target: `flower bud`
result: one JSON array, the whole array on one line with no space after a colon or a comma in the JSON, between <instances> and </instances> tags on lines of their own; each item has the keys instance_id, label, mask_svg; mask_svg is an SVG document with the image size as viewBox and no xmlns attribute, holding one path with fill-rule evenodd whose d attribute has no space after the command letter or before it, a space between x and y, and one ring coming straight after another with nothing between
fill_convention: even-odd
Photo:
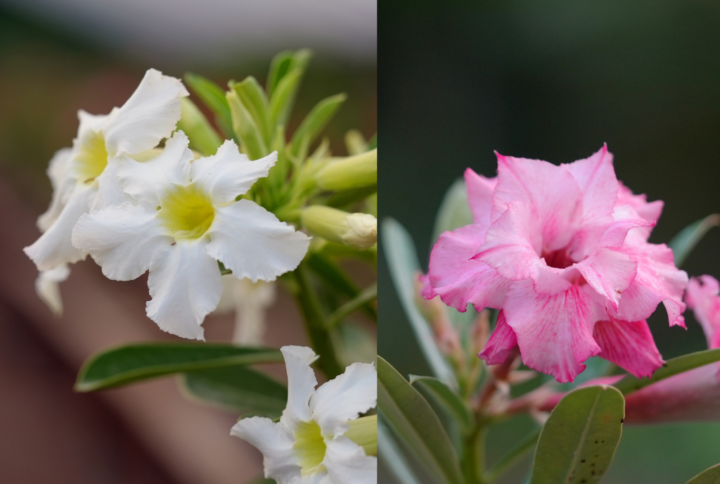
<instances>
[{"instance_id":1,"label":"flower bud","mask_svg":"<svg viewBox=\"0 0 720 484\"><path fill-rule=\"evenodd\" d=\"M312 233L333 242L340 243L359 250L366 250L377 243L377 219L371 215L359 213L350 214L346 212L329 207L317 205L306 208L301 215L303 225Z\"/></svg>"},{"instance_id":2,"label":"flower bud","mask_svg":"<svg viewBox=\"0 0 720 484\"><path fill-rule=\"evenodd\" d=\"M337 191L372 186L377 184L377 149L354 156L330 162L317 173L316 180L318 187L325 190L333 190Z\"/></svg>"},{"instance_id":3,"label":"flower bud","mask_svg":"<svg viewBox=\"0 0 720 484\"><path fill-rule=\"evenodd\" d=\"M377 456L377 415L372 415L348 421L349 430L343 435L348 438L364 449L366 455Z\"/></svg>"}]
</instances>

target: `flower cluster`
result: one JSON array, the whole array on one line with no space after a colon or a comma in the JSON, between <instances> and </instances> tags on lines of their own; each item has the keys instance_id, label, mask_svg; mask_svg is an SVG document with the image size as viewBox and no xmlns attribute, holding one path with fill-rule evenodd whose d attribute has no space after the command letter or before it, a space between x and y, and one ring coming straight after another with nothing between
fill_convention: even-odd
<instances>
[{"instance_id":1,"label":"flower cluster","mask_svg":"<svg viewBox=\"0 0 720 484\"><path fill-rule=\"evenodd\" d=\"M448 305L464 312L469 302L479 310L487 307L500 309L495 330L479 356L491 364L502 363L517 346L527 367L551 374L560 382L572 381L585 367L582 363L591 356L601 356L638 376L648 376L663 363L645 320L661 301L665 305L671 325L684 326L682 296L688 281L686 273L675 268L672 251L667 246L648 243L648 237L662 210L662 202L647 203L644 195L635 195L616 179L611 154L604 147L589 158L557 166L544 161L498 156L498 176L489 180L468 169L465 178L474 224L441 235L432 252L423 294L427 298L438 296Z\"/></svg>"},{"instance_id":2,"label":"flower cluster","mask_svg":"<svg viewBox=\"0 0 720 484\"><path fill-rule=\"evenodd\" d=\"M80 127L72 148L60 150L52 160L48 171L55 191L48 211L37 221L43 236L24 250L42 272L37 287L51 298L54 292L48 285L67 276L65 265L81 260L90 254L108 278L122 281L134 279L148 271L151 300L147 305L147 313L163 330L187 338L203 339L202 323L205 316L217 307L222 291L220 261L238 279L272 281L278 276L297 267L309 247L309 238L251 200L241 198L259 178L267 176L277 159L277 152L252 162L228 139L213 156L199 157L190 150L187 135L175 129L181 117L181 98L189 95L181 81L151 69L146 74L137 89L124 105L105 116L95 116L79 111ZM164 147L157 150L164 138Z\"/></svg>"},{"instance_id":3,"label":"flower cluster","mask_svg":"<svg viewBox=\"0 0 720 484\"><path fill-rule=\"evenodd\" d=\"M281 348L285 361L288 377L288 403L278 423L267 418L255 417L242 419L233 427L231 434L250 442L263 453L265 477L274 479L280 484L307 484L316 483L339 484L364 484L377 482L377 457L368 454L377 453L377 430L376 415L358 419L359 415L375 407L377 403L377 371L372 364L352 363L343 374L315 389L317 381L310 365L319 357L308 347L286 346Z\"/></svg>"}]
</instances>

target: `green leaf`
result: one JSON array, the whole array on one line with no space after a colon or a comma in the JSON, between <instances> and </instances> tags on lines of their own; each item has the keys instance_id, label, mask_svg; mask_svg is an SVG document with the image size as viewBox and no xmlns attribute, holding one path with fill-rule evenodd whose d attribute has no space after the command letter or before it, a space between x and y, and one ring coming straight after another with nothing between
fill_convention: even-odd
<instances>
[{"instance_id":1,"label":"green leaf","mask_svg":"<svg viewBox=\"0 0 720 484\"><path fill-rule=\"evenodd\" d=\"M294 51L283 51L279 53L272 59L268 75L268 78L266 86L267 94L270 98L280 82L290 70L293 59Z\"/></svg>"},{"instance_id":2,"label":"green leaf","mask_svg":"<svg viewBox=\"0 0 720 484\"><path fill-rule=\"evenodd\" d=\"M541 432L534 459L530 484L597 483L607 470L613 458L622 433L622 422L624 418L624 400L622 394L614 387L602 385L580 388L566 395L553 410Z\"/></svg>"},{"instance_id":3,"label":"green leaf","mask_svg":"<svg viewBox=\"0 0 720 484\"><path fill-rule=\"evenodd\" d=\"M342 321L346 317L357 310L377 299L377 284L375 283L365 289L355 297L339 308L327 317L325 324L328 329L332 329Z\"/></svg>"},{"instance_id":4,"label":"green leaf","mask_svg":"<svg viewBox=\"0 0 720 484\"><path fill-rule=\"evenodd\" d=\"M151 343L133 344L102 351L90 357L81 368L75 385L77 391L84 392L108 388L127 384L140 380L176 373L229 366L283 361L280 350L268 348L249 348L223 344L181 342L183 343Z\"/></svg>"},{"instance_id":5,"label":"green leaf","mask_svg":"<svg viewBox=\"0 0 720 484\"><path fill-rule=\"evenodd\" d=\"M358 297L360 293L359 289L355 284L345 273L339 266L321 254L312 252L306 256L309 268L323 280L328 289L340 295L354 299ZM364 312L373 319L377 321L377 314L373 305L368 303L363 306Z\"/></svg>"},{"instance_id":6,"label":"green leaf","mask_svg":"<svg viewBox=\"0 0 720 484\"><path fill-rule=\"evenodd\" d=\"M474 424L474 418L471 410L465 401L445 384L441 381L435 378L431 377L410 375L410 383L425 395L431 395L433 399L451 415L459 424L464 435L467 435L471 430Z\"/></svg>"},{"instance_id":7,"label":"green leaf","mask_svg":"<svg viewBox=\"0 0 720 484\"><path fill-rule=\"evenodd\" d=\"M399 484L417 484L418 481L399 448L392 435L383 422L384 415L379 413L380 417L378 420L378 438L379 452L382 457L382 463L385 464L390 472Z\"/></svg>"},{"instance_id":8,"label":"green leaf","mask_svg":"<svg viewBox=\"0 0 720 484\"><path fill-rule=\"evenodd\" d=\"M223 89L213 82L199 75L191 73L186 73L184 77L184 81L191 89L216 115L218 119L218 125L223 130L225 135L229 137L233 136L231 112Z\"/></svg>"},{"instance_id":9,"label":"green leaf","mask_svg":"<svg viewBox=\"0 0 720 484\"><path fill-rule=\"evenodd\" d=\"M402 442L435 479L440 483L460 484L464 482L460 469L458 457L449 438L431 407L418 391L414 388L383 358L377 357L378 383L378 405L387 423Z\"/></svg>"},{"instance_id":10,"label":"green leaf","mask_svg":"<svg viewBox=\"0 0 720 484\"><path fill-rule=\"evenodd\" d=\"M411 326L426 359L435 376L452 388L458 387L456 378L450 366L438 349L428 322L424 318L417 307L416 300L418 296L416 289L416 277L421 271L412 239L405 229L396 221L392 219L385 219L382 224L381 233L383 248L386 252L386 258L393 282Z\"/></svg>"},{"instance_id":11,"label":"green leaf","mask_svg":"<svg viewBox=\"0 0 720 484\"><path fill-rule=\"evenodd\" d=\"M675 263L677 267L681 267L691 252L706 233L713 227L720 226L720 215L713 214L695 222L685 228L680 232L670 241L668 245L672 250L674 254Z\"/></svg>"},{"instance_id":12,"label":"green leaf","mask_svg":"<svg viewBox=\"0 0 720 484\"><path fill-rule=\"evenodd\" d=\"M656 371L651 378L645 378L639 379L632 375L627 375L613 385L626 396L636 391L662 380L681 373L715 362L720 361L720 349L713 349L692 353L671 359L666 361L661 368Z\"/></svg>"},{"instance_id":13,"label":"green leaf","mask_svg":"<svg viewBox=\"0 0 720 484\"><path fill-rule=\"evenodd\" d=\"M696 476L685 484L720 484L720 463L707 469Z\"/></svg>"},{"instance_id":14,"label":"green leaf","mask_svg":"<svg viewBox=\"0 0 720 484\"><path fill-rule=\"evenodd\" d=\"M310 143L315 140L322 130L334 115L347 98L346 94L339 94L324 99L317 104L306 117L293 135L290 150L293 155L297 156L300 152L305 138Z\"/></svg>"},{"instance_id":15,"label":"green leaf","mask_svg":"<svg viewBox=\"0 0 720 484\"><path fill-rule=\"evenodd\" d=\"M232 115L232 121L233 131L239 139L246 153L251 160L256 160L267 155L268 151L260 131L253 118L240 99L236 89L232 89L226 96Z\"/></svg>"},{"instance_id":16,"label":"green leaf","mask_svg":"<svg viewBox=\"0 0 720 484\"><path fill-rule=\"evenodd\" d=\"M539 427L532 431L525 437L512 449L505 454L494 464L492 468L487 471L483 477L483 482L492 483L519 461L534 448L537 443L541 430Z\"/></svg>"},{"instance_id":17,"label":"green leaf","mask_svg":"<svg viewBox=\"0 0 720 484\"><path fill-rule=\"evenodd\" d=\"M232 88L235 90L244 106L252 117L261 134L266 146L270 145L271 139L271 129L270 125L268 100L263 90L254 77L250 76L241 82L233 84Z\"/></svg>"},{"instance_id":18,"label":"green leaf","mask_svg":"<svg viewBox=\"0 0 720 484\"><path fill-rule=\"evenodd\" d=\"M433 245L444 231L450 231L473 223L473 217L469 207L465 182L461 179L457 179L447 191L444 196L436 217L432 239Z\"/></svg>"},{"instance_id":19,"label":"green leaf","mask_svg":"<svg viewBox=\"0 0 720 484\"><path fill-rule=\"evenodd\" d=\"M211 156L215 154L222 142L220 138L202 113L192 101L186 97L181 99L181 110L182 114L181 119L178 123L178 129L182 130L188 137L190 148L198 151L204 156Z\"/></svg>"},{"instance_id":20,"label":"green leaf","mask_svg":"<svg viewBox=\"0 0 720 484\"><path fill-rule=\"evenodd\" d=\"M279 418L287 404L287 387L262 373L244 366L230 366L221 368L191 372L183 375L183 383L186 390L193 396L205 402L238 412L244 417L256 415L264 416L272 419Z\"/></svg>"},{"instance_id":21,"label":"green leaf","mask_svg":"<svg viewBox=\"0 0 720 484\"><path fill-rule=\"evenodd\" d=\"M272 95L270 101L270 116L271 126L286 126L287 120L293 104L297 90L301 81L303 73L299 70L295 70L290 72L282 79Z\"/></svg>"}]
</instances>

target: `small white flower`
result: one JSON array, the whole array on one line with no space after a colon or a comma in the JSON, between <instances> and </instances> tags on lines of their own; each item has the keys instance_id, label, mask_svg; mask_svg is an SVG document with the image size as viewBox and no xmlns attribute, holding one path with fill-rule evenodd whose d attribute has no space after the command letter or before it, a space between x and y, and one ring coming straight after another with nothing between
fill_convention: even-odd
<instances>
[{"instance_id":1,"label":"small white flower","mask_svg":"<svg viewBox=\"0 0 720 484\"><path fill-rule=\"evenodd\" d=\"M181 116L180 98L189 95L179 79L166 76L151 68L146 73L138 88L121 108L114 108L109 115L91 115L81 110L78 114L80 122L78 134L73 143L73 148L60 150L51 161L48 171L54 190L53 198L49 210L38 219L38 225L44 233L36 242L24 249L26 254L34 261L40 271L52 270L65 263L70 263L85 259L86 253L71 244L71 231L81 216L88 211L123 202L124 196L115 178L118 154L135 154L154 148L164 138L170 136Z\"/></svg>"},{"instance_id":2,"label":"small white flower","mask_svg":"<svg viewBox=\"0 0 720 484\"><path fill-rule=\"evenodd\" d=\"M222 276L223 290L222 295L215 311L216 314L224 314L234 312L235 318L235 328L232 343L245 346L260 346L264 344L265 324L265 316L268 309L275 301L276 291L276 283L259 281L254 283L247 279L239 280L231 275Z\"/></svg>"},{"instance_id":3,"label":"small white flower","mask_svg":"<svg viewBox=\"0 0 720 484\"><path fill-rule=\"evenodd\" d=\"M263 453L265 477L274 479L280 484L371 484L377 482L377 458L365 454L364 449L344 435L349 429L349 421L356 419L358 415L376 406L377 398L377 373L373 364L355 363L349 366L343 374L315 389L317 382L310 364L318 357L310 348L295 346L286 346L280 349L284 355L288 376L288 404L278 424L267 418L257 417L243 419L233 427L231 434L248 441Z\"/></svg>"},{"instance_id":4,"label":"small white flower","mask_svg":"<svg viewBox=\"0 0 720 484\"><path fill-rule=\"evenodd\" d=\"M147 305L147 314L165 331L187 338L203 339L202 323L205 316L217 307L222 291L221 275L216 262L220 261L239 279L273 281L278 276L296 268L307 252L310 239L255 203L245 199L234 201L249 189L257 179L266 176L278 157L276 153L252 162L239 152L234 142L226 141L214 156L195 160L184 132L178 131L166 144L162 153L150 161L139 163L125 157L118 158L117 176L120 184L134 202L127 202L83 215L73 231L73 243L78 249L88 252L101 267L104 275L113 280L132 280L149 270L149 286L152 299Z\"/></svg>"}]
</instances>

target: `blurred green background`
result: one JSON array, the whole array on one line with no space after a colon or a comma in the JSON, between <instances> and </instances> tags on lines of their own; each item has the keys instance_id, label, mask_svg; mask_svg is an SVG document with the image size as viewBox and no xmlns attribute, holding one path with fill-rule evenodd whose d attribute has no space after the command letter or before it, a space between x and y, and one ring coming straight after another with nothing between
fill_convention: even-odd
<instances>
[{"instance_id":1,"label":"blurred green background","mask_svg":"<svg viewBox=\"0 0 720 484\"><path fill-rule=\"evenodd\" d=\"M665 243L686 225L720 209L720 2L697 0L590 1L420 2L389 0L379 3L379 115L383 151L380 181L380 216L397 218L412 234L425 269L430 249L432 225L443 194L468 166L486 176L495 176L495 150L504 154L564 163L589 156L606 142L614 155L617 176L636 193L646 193L649 200L665 200L665 209L650 241ZM720 423L703 423L648 427L626 427L616 459L603 483L682 483L708 466L720 463ZM380 319L378 351L404 374L428 374L392 286L382 253L379 265ZM660 307L649 321L662 355L666 358L706 348L702 333L691 313L686 314L688 330L668 327L664 308ZM710 274L720 278L720 230L712 229L683 266L690 275ZM497 431L488 451L491 461L522 432L523 423L513 423ZM504 482L521 482L525 472L519 471Z\"/></svg>"}]
</instances>

